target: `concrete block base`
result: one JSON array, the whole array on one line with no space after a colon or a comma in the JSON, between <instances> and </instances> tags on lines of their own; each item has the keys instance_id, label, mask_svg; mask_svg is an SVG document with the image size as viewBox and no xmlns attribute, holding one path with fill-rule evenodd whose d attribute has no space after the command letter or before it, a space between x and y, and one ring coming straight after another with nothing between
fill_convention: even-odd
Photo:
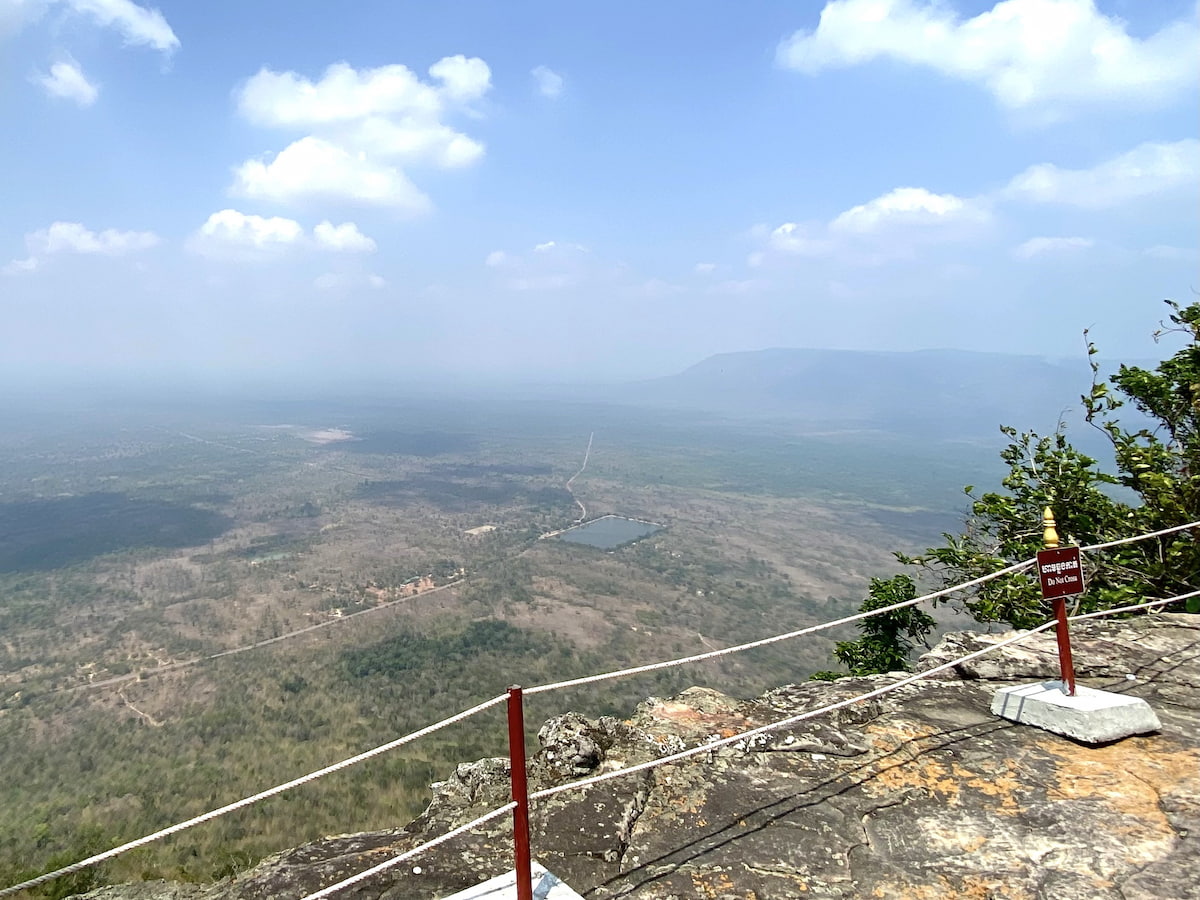
<instances>
[{"instance_id":1,"label":"concrete block base","mask_svg":"<svg viewBox=\"0 0 1200 900\"><path fill-rule=\"evenodd\" d=\"M516 900L517 895L515 872L510 871L471 888L458 892L442 900ZM580 895L539 864L533 861L532 866L533 896L536 900L584 900Z\"/></svg>"},{"instance_id":2,"label":"concrete block base","mask_svg":"<svg viewBox=\"0 0 1200 900\"><path fill-rule=\"evenodd\" d=\"M992 714L1020 723L1031 725L1087 743L1097 744L1159 730L1161 726L1157 716L1148 704L1140 698L1098 690L1078 685L1074 696L1068 695L1062 681L1048 681L1042 683L1001 688L994 695L991 707Z\"/></svg>"}]
</instances>

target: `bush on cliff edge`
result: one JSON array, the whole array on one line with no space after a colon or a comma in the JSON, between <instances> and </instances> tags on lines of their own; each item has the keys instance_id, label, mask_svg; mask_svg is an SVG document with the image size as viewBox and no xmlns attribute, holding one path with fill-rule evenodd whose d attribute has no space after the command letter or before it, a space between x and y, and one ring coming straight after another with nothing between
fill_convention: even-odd
<instances>
[{"instance_id":1,"label":"bush on cliff edge","mask_svg":"<svg viewBox=\"0 0 1200 900\"><path fill-rule=\"evenodd\" d=\"M1106 381L1100 377L1094 344L1087 342L1094 380L1082 400L1087 422L1108 437L1114 452L1116 475L1101 471L1096 460L1074 448L1061 428L1051 436L1002 427L1010 442L1000 455L1009 468L999 490L978 494L972 485L965 488L971 508L962 534L943 534L944 543L916 556L896 555L900 562L924 571L943 587L964 582L1032 557L1042 546L1042 508L1052 507L1063 544L1090 545L1200 521L1200 302L1184 307L1167 300L1171 313L1154 336L1182 335L1186 345L1152 370L1124 365ZM1087 592L1076 600L1080 611L1101 610L1200 590L1200 530L1195 528L1086 555ZM860 639L838 643L834 654L852 675L906 668L908 652L932 630L933 620L914 606L860 621ZM1041 625L1050 615L1034 575L1027 571L992 580L957 600L980 622L1004 622L1017 629ZM908 575L873 580L863 611L917 596ZM1146 426L1130 430L1117 419L1117 410L1130 404L1149 420ZM1126 487L1134 496L1132 503L1114 499L1112 486ZM1187 605L1192 612L1200 609L1195 597Z\"/></svg>"}]
</instances>

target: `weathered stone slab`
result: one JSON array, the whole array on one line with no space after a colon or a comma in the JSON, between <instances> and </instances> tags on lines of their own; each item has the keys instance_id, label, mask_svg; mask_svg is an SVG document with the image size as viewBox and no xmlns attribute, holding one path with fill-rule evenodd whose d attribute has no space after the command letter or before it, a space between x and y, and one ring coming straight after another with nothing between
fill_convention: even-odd
<instances>
[{"instance_id":1,"label":"weathered stone slab","mask_svg":"<svg viewBox=\"0 0 1200 900\"><path fill-rule=\"evenodd\" d=\"M1146 701L1140 698L1077 685L1075 695L1068 694L1062 681L1047 681L1034 684L1004 687L995 692L991 707L993 714L1012 721L1030 725L1088 743L1100 744L1135 735L1151 733L1162 729L1159 719Z\"/></svg>"},{"instance_id":2,"label":"weathered stone slab","mask_svg":"<svg viewBox=\"0 0 1200 900\"><path fill-rule=\"evenodd\" d=\"M515 870L490 879L478 885L453 894L443 900L516 900L517 894ZM533 880L533 897L537 900L582 900L582 897L545 868L535 862L531 865Z\"/></svg>"}]
</instances>

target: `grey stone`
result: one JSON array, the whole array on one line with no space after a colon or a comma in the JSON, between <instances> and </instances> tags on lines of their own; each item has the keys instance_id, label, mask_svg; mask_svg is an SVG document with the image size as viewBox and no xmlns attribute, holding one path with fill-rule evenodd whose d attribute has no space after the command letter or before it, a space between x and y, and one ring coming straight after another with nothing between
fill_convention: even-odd
<instances>
[{"instance_id":1,"label":"grey stone","mask_svg":"<svg viewBox=\"0 0 1200 900\"><path fill-rule=\"evenodd\" d=\"M695 898L992 898L996 900L1170 900L1200 896L1200 617L1175 614L1086 624L1073 633L1078 679L1087 687L1148 701L1161 720L1158 732L1094 746L994 717L989 711L994 690L1052 678L1057 672L1053 636L1041 634L974 664L772 732L749 745L723 747L665 766L556 795L532 807L533 856L588 900ZM661 757L672 748L694 747L896 682L896 675L782 686L754 700L738 700L704 688L645 701L627 722L570 715L551 721L528 769L533 790ZM168 892L163 885L130 885L91 895L98 900L245 900L303 896L422 843L508 801L508 761L486 760L461 767L436 790L428 810L402 830L329 838L268 858L252 869L217 884ZM441 898L511 870L511 823L503 818L419 856L420 874L403 865L360 884L339 900ZM928 668L997 639L994 635L951 634L919 664Z\"/></svg>"},{"instance_id":2,"label":"grey stone","mask_svg":"<svg viewBox=\"0 0 1200 900\"><path fill-rule=\"evenodd\" d=\"M1097 744L1160 730L1161 723L1147 702L1141 698L1094 689L1079 684L1074 694L1069 693L1062 681L1048 681L1034 684L1003 687L994 693L991 710L994 714L1018 723L1034 726L1084 742Z\"/></svg>"}]
</instances>

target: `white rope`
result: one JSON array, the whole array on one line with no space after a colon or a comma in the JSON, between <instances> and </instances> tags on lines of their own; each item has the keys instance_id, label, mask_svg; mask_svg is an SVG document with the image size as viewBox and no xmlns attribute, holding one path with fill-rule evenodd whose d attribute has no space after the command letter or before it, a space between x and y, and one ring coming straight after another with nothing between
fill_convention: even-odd
<instances>
[{"instance_id":1,"label":"white rope","mask_svg":"<svg viewBox=\"0 0 1200 900\"><path fill-rule=\"evenodd\" d=\"M543 799L565 791L575 789L668 764L725 746L887 693L1008 645L1025 640L1037 633L1053 627L1057 624L1053 620L1037 627L965 655L931 669L904 678L871 691L729 737L704 743L696 747L643 763L578 781L542 790L530 795L530 800Z\"/></svg>"},{"instance_id":2,"label":"white rope","mask_svg":"<svg viewBox=\"0 0 1200 900\"><path fill-rule=\"evenodd\" d=\"M77 871L281 793L375 756L432 733L505 701L508 695L503 694L439 722L340 762L80 861L7 888L0 889L0 898ZM533 687L523 691L528 695L576 686L698 662L779 642L910 606L959 591L1029 567L1035 560L1026 560L974 579L915 598L791 632L692 656ZM661 765L854 703L892 690L1001 646L1021 640L1055 624L1049 622L1028 632L952 662L869 693L736 736L633 767L536 793L531 798L547 796L575 787ZM1080 548L1086 551L1102 549L1200 526L1199 521L1154 532ZM1073 617L1083 619L1160 605L1200 595L1194 592L1173 598Z\"/></svg>"},{"instance_id":3,"label":"white rope","mask_svg":"<svg viewBox=\"0 0 1200 900\"><path fill-rule=\"evenodd\" d=\"M1160 536L1193 528L1200 528L1200 520L1182 525L1172 527L1153 532L1082 547L1081 550L1087 551L1098 550Z\"/></svg>"},{"instance_id":4,"label":"white rope","mask_svg":"<svg viewBox=\"0 0 1200 900\"><path fill-rule=\"evenodd\" d=\"M860 620L913 605L959 591L1026 568L1035 562L1031 559L965 582L908 600L786 633L742 644L681 658L543 685L525 689L523 693L529 695L653 671L710 659L787 640Z\"/></svg>"},{"instance_id":5,"label":"white rope","mask_svg":"<svg viewBox=\"0 0 1200 900\"><path fill-rule=\"evenodd\" d=\"M1159 606L1200 596L1200 590L1165 599L1161 599L1128 606L1112 608L1084 614L1079 614L1067 617L1069 621L1090 619Z\"/></svg>"},{"instance_id":6,"label":"white rope","mask_svg":"<svg viewBox=\"0 0 1200 900\"><path fill-rule=\"evenodd\" d=\"M530 802L570 790L583 788L599 782L668 764L730 744L885 693L991 652L999 648L1028 639L1034 634L1050 629L1056 625L1056 621L1050 621L1038 627L964 655L956 659L881 688L765 726L724 739L707 743L672 755L598 776L543 790L529 795ZM307 896L302 900L322 900L333 893L401 863L437 845L515 808L517 803L509 804L435 839L321 891ZM1071 620L1087 619L1158 606L1200 595L1199 591L1170 598L1071 617Z\"/></svg>"},{"instance_id":7,"label":"white rope","mask_svg":"<svg viewBox=\"0 0 1200 900\"><path fill-rule=\"evenodd\" d=\"M431 848L454 838L471 829L479 826L515 809L518 804L511 802L470 822L373 867L307 896L302 900L321 900L344 888L348 887L397 865Z\"/></svg>"},{"instance_id":8,"label":"white rope","mask_svg":"<svg viewBox=\"0 0 1200 900\"><path fill-rule=\"evenodd\" d=\"M950 661L871 691L781 720L737 735L713 741L661 758L589 778L542 790L530 795L529 800L543 799L560 793L668 764L749 738L878 696L923 679L994 651L1005 646L1023 641L1035 634L1055 627L1057 620L1051 620L1039 626L999 641ZM1071 617L1071 619L1088 619L1171 603L1200 595L1200 590L1165 599Z\"/></svg>"},{"instance_id":9,"label":"white rope","mask_svg":"<svg viewBox=\"0 0 1200 900\"><path fill-rule=\"evenodd\" d=\"M1035 560L1026 560L977 578L915 598L786 633L734 646L666 661L532 687L523 692L528 695L584 685L611 679L639 674L707 660L764 646L858 621L948 595L1024 569L1033 564ZM1151 538L1199 526L1200 522L1187 524L1105 543L1079 548L1085 551L1097 550Z\"/></svg>"},{"instance_id":10,"label":"white rope","mask_svg":"<svg viewBox=\"0 0 1200 900\"><path fill-rule=\"evenodd\" d=\"M448 718L402 737L293 780L174 825L67 866L1 890L0 898L77 871L237 810L371 758L455 723L507 700L507 694L502 694Z\"/></svg>"},{"instance_id":11,"label":"white rope","mask_svg":"<svg viewBox=\"0 0 1200 900\"><path fill-rule=\"evenodd\" d=\"M256 649L342 622L354 617L387 608L411 598L397 600L347 614L343 616L309 626L272 638L262 640L249 645L233 648L207 656L146 670L144 674L153 675ZM1081 547L1083 551L1098 550L1160 536L1200 526L1200 521L1113 541ZM700 661L718 655L735 652L810 633L813 629L805 629L763 641L729 648L709 654L701 654L681 659L673 664ZM826 628L874 615L891 611L973 585L981 582L973 581L904 603L872 610L869 614L860 614L847 620L842 620L822 626ZM577 682L564 682L528 689L526 693L542 692L572 685ZM79 685L50 692L59 693L104 686L112 681L106 680L100 683ZM651 670L647 667L624 670L604 677L617 677ZM461 579L431 589L424 594L448 589L462 583ZM984 577L983 581L1014 571L1027 564L1020 564L1017 568L1012 567ZM561 530L540 536L546 538L561 534Z\"/></svg>"}]
</instances>

